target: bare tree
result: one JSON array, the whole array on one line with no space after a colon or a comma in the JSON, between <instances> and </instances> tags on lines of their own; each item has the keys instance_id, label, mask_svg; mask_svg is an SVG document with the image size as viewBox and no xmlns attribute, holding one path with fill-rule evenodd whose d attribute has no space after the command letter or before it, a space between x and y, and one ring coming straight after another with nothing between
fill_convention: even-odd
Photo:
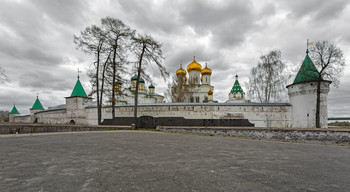
<instances>
[{"instance_id":1,"label":"bare tree","mask_svg":"<svg viewBox=\"0 0 350 192\"><path fill-rule=\"evenodd\" d=\"M129 41L134 34L134 30L132 30L120 20L113 18L107 17L102 19L101 18L102 27L107 34L107 38L110 48L112 51L112 63L111 61L112 67L112 100L111 98L112 106L112 118L115 118L115 104L116 102L115 97L116 89L117 71L122 71L126 63L125 55L126 51L129 46Z\"/></svg>"},{"instance_id":2,"label":"bare tree","mask_svg":"<svg viewBox=\"0 0 350 192\"><path fill-rule=\"evenodd\" d=\"M316 42L315 46L310 49L310 55L317 69L316 68L313 72L319 75L313 76L317 81L317 87L316 116L316 128L320 128L320 108L321 82L327 80L333 82L333 85L337 87L339 85L340 79L343 73L342 72L345 65L345 61L342 50L334 44L327 41L320 41Z\"/></svg>"},{"instance_id":3,"label":"bare tree","mask_svg":"<svg viewBox=\"0 0 350 192\"><path fill-rule=\"evenodd\" d=\"M134 101L134 118L135 128L137 128L137 115L138 97L139 83L141 72L144 71L143 68L148 65L151 65L152 63L156 64L160 72L162 77L166 80L165 78L169 76L169 75L165 68L162 64L162 60L164 59L163 54L161 49L162 45L156 41L150 36L146 35L137 35L139 36L133 38L132 48L133 52L137 59L137 65L138 63L137 72L137 77L135 94Z\"/></svg>"},{"instance_id":4,"label":"bare tree","mask_svg":"<svg viewBox=\"0 0 350 192\"><path fill-rule=\"evenodd\" d=\"M287 94L286 93L285 86L287 81L291 76L285 72L286 66L282 61L281 54L280 50L273 50L267 54L260 57L261 61L259 61L257 66L252 68L250 72L249 81L247 88L248 97L253 100L256 100L262 103L269 103L272 101L276 102L281 100L283 93Z\"/></svg>"},{"instance_id":5,"label":"bare tree","mask_svg":"<svg viewBox=\"0 0 350 192\"><path fill-rule=\"evenodd\" d=\"M173 77L173 81L169 84L168 85L168 90L167 90L165 95L174 103L178 103L190 101L189 100L192 96L193 98L193 94L195 87L196 86L192 83L187 84L186 81L185 76L180 76L174 75Z\"/></svg>"},{"instance_id":6,"label":"bare tree","mask_svg":"<svg viewBox=\"0 0 350 192\"><path fill-rule=\"evenodd\" d=\"M76 47L82 49L84 52L95 55L95 61L93 62L94 66L94 72L90 73L91 82L93 86L93 90L92 93L96 93L97 105L98 113L98 124L102 123L101 122L102 110L101 111L102 106L103 90L102 92L104 82L102 80L102 87L100 91L100 81L101 73L100 75L101 64L101 60L104 59L104 63L106 64L110 56L110 52L107 57L108 58L103 58L107 52L106 43L107 45L106 33L99 27L95 25L91 26L87 27L81 32L80 36L74 36L74 43L78 46ZM102 77L104 76L105 66L103 64L102 73Z\"/></svg>"}]
</instances>

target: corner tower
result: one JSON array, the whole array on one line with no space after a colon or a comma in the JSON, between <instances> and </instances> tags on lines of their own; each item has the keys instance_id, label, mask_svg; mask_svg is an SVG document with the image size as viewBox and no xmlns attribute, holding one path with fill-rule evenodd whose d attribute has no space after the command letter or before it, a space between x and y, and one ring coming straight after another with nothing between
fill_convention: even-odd
<instances>
[{"instance_id":1,"label":"corner tower","mask_svg":"<svg viewBox=\"0 0 350 192\"><path fill-rule=\"evenodd\" d=\"M309 52L307 49L305 58L292 84L287 86L289 98L293 108L293 115L292 126L299 128L316 128L316 116L317 94L317 87L318 81L321 81L320 106L320 128L327 128L328 124L327 99L329 88L331 81L322 80L322 79L319 75L318 71L308 54Z\"/></svg>"},{"instance_id":2,"label":"corner tower","mask_svg":"<svg viewBox=\"0 0 350 192\"><path fill-rule=\"evenodd\" d=\"M12 109L9 114L9 122L15 122L14 119L16 116L20 115L20 114L17 109L15 105L14 105Z\"/></svg>"},{"instance_id":3,"label":"corner tower","mask_svg":"<svg viewBox=\"0 0 350 192\"><path fill-rule=\"evenodd\" d=\"M65 123L78 124L87 124L85 107L86 107L90 104L91 104L92 99L88 97L80 81L79 75L78 75L76 84L75 85L70 97L66 97L66 104L67 116L69 120Z\"/></svg>"}]
</instances>

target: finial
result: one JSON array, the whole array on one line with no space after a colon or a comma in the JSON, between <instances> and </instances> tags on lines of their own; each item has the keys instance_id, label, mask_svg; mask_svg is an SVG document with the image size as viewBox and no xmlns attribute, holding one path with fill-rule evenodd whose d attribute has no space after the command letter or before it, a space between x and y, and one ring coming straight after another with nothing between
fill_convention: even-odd
<instances>
[{"instance_id":1,"label":"finial","mask_svg":"<svg viewBox=\"0 0 350 192\"><path fill-rule=\"evenodd\" d=\"M193 56L193 61L195 61L195 56Z\"/></svg>"},{"instance_id":2,"label":"finial","mask_svg":"<svg viewBox=\"0 0 350 192\"><path fill-rule=\"evenodd\" d=\"M77 74L78 80L80 78L79 75L79 73L83 72L79 70L79 67L77 72L78 76Z\"/></svg>"},{"instance_id":3,"label":"finial","mask_svg":"<svg viewBox=\"0 0 350 192\"><path fill-rule=\"evenodd\" d=\"M205 68L207 68L207 63L204 64L206 64Z\"/></svg>"},{"instance_id":4,"label":"finial","mask_svg":"<svg viewBox=\"0 0 350 192\"><path fill-rule=\"evenodd\" d=\"M309 42L309 39L307 39L307 47L306 54L310 53L309 52L308 47L309 46L313 45L313 42Z\"/></svg>"},{"instance_id":5,"label":"finial","mask_svg":"<svg viewBox=\"0 0 350 192\"><path fill-rule=\"evenodd\" d=\"M37 99L39 94L37 91Z\"/></svg>"},{"instance_id":6,"label":"finial","mask_svg":"<svg viewBox=\"0 0 350 192\"><path fill-rule=\"evenodd\" d=\"M238 80L238 77L237 72L235 78L236 76L236 80Z\"/></svg>"},{"instance_id":7,"label":"finial","mask_svg":"<svg viewBox=\"0 0 350 192\"><path fill-rule=\"evenodd\" d=\"M180 65L180 69L182 69L182 62Z\"/></svg>"}]
</instances>

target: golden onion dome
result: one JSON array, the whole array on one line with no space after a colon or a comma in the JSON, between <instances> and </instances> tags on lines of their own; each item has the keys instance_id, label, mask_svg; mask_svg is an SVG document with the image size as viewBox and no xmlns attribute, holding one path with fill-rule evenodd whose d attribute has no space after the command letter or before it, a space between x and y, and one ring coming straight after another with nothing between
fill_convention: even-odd
<instances>
[{"instance_id":1,"label":"golden onion dome","mask_svg":"<svg viewBox=\"0 0 350 192\"><path fill-rule=\"evenodd\" d=\"M185 76L187 73L182 67L182 63L180 66L180 67L176 72L177 77L179 74L180 76L180 74Z\"/></svg>"},{"instance_id":2,"label":"golden onion dome","mask_svg":"<svg viewBox=\"0 0 350 192\"><path fill-rule=\"evenodd\" d=\"M187 66L187 70L189 73L192 72L201 72L202 70L202 66L198 63L195 61L195 55L193 61L193 62Z\"/></svg>"},{"instance_id":3,"label":"golden onion dome","mask_svg":"<svg viewBox=\"0 0 350 192\"><path fill-rule=\"evenodd\" d=\"M208 91L208 95L213 95L213 91L211 89Z\"/></svg>"},{"instance_id":4,"label":"golden onion dome","mask_svg":"<svg viewBox=\"0 0 350 192\"><path fill-rule=\"evenodd\" d=\"M202 75L211 75L212 74L212 70L207 67L207 63L206 66L201 72Z\"/></svg>"}]
</instances>

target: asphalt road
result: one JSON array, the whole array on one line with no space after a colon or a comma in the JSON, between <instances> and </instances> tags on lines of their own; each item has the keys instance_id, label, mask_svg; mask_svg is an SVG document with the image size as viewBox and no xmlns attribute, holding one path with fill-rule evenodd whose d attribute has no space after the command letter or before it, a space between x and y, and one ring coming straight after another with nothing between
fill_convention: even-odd
<instances>
[{"instance_id":1,"label":"asphalt road","mask_svg":"<svg viewBox=\"0 0 350 192\"><path fill-rule=\"evenodd\" d=\"M94 132L55 134L13 135L0 136L0 192L13 191L114 191L333 191L350 191L350 147L346 146L254 140L229 137L140 131L115 131L113 132Z\"/></svg>"}]
</instances>

